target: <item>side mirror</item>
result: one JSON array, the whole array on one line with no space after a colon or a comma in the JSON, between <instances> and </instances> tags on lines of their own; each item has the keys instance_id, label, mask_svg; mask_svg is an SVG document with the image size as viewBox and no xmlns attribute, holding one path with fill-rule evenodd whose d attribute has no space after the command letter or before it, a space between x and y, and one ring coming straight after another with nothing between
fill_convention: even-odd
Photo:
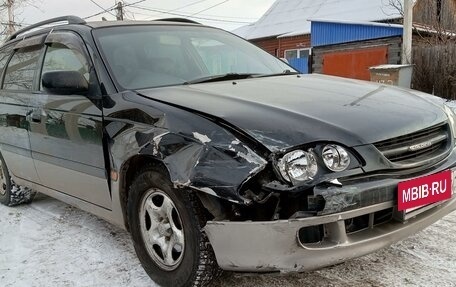
<instances>
[{"instance_id":1,"label":"side mirror","mask_svg":"<svg viewBox=\"0 0 456 287\"><path fill-rule=\"evenodd\" d=\"M45 92L52 94L61 95L87 95L89 88L89 84L82 74L76 71L54 71L50 72L47 72L42 75L42 86Z\"/></svg>"}]
</instances>

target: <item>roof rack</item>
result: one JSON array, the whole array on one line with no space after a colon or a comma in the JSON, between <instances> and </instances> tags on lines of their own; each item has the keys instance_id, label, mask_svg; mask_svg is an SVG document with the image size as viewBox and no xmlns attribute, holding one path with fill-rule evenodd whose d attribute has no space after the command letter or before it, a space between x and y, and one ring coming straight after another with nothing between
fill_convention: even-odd
<instances>
[{"instance_id":1,"label":"roof rack","mask_svg":"<svg viewBox=\"0 0 456 287\"><path fill-rule=\"evenodd\" d=\"M6 41L9 41L15 39L20 35L26 33L26 32L39 27L50 24L60 22L68 22L68 24L86 24L86 21L79 17L75 16L61 16L63 17L58 17L43 21L37 23L26 27L14 33L10 36L8 37Z\"/></svg>"},{"instance_id":2,"label":"roof rack","mask_svg":"<svg viewBox=\"0 0 456 287\"><path fill-rule=\"evenodd\" d=\"M157 19L153 21L158 21L175 22L188 23L201 25L201 23L185 18L166 18L162 19Z\"/></svg>"}]
</instances>

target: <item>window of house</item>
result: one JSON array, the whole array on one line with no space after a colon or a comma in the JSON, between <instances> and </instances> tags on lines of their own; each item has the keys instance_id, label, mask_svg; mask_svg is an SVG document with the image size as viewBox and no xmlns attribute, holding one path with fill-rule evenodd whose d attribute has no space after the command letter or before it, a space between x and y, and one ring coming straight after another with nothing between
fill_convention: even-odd
<instances>
[{"instance_id":1,"label":"window of house","mask_svg":"<svg viewBox=\"0 0 456 287\"><path fill-rule=\"evenodd\" d=\"M284 56L287 60L299 58L308 58L310 54L311 49L293 49L291 50L287 50L284 52Z\"/></svg>"},{"instance_id":2,"label":"window of house","mask_svg":"<svg viewBox=\"0 0 456 287\"><path fill-rule=\"evenodd\" d=\"M3 86L3 89L12 90L32 90L33 86L33 82L37 69L39 56L40 58L41 49L34 47L35 48L22 48L15 52L10 61L6 70Z\"/></svg>"}]
</instances>

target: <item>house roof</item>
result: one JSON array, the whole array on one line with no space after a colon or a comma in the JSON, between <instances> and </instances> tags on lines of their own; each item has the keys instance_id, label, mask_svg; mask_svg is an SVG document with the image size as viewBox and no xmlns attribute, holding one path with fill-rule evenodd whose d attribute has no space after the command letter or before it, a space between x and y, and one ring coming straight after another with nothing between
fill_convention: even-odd
<instances>
[{"instance_id":1,"label":"house roof","mask_svg":"<svg viewBox=\"0 0 456 287\"><path fill-rule=\"evenodd\" d=\"M254 39L278 36L288 34L291 36L309 34L311 30L311 24L308 20L313 18L326 19L334 19L356 21L381 21L401 18L399 11L389 4L390 0L288 0L277 0L270 8L257 22L244 26L233 31L236 34L249 40Z\"/></svg>"}]
</instances>

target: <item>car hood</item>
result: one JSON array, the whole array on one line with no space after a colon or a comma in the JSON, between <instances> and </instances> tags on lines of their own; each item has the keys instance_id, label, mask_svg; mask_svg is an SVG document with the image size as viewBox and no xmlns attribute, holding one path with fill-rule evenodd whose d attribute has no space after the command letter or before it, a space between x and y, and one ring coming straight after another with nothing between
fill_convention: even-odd
<instances>
[{"instance_id":1,"label":"car hood","mask_svg":"<svg viewBox=\"0 0 456 287\"><path fill-rule=\"evenodd\" d=\"M149 89L137 91L142 95L152 99L207 114L226 121L247 133L272 151L274 151L318 141L328 141L337 142L347 146L354 146L373 143L417 131L445 121L447 117L440 104L431 96L417 92L373 83L313 74L315 75L286 76L251 79Z\"/></svg>"}]
</instances>

